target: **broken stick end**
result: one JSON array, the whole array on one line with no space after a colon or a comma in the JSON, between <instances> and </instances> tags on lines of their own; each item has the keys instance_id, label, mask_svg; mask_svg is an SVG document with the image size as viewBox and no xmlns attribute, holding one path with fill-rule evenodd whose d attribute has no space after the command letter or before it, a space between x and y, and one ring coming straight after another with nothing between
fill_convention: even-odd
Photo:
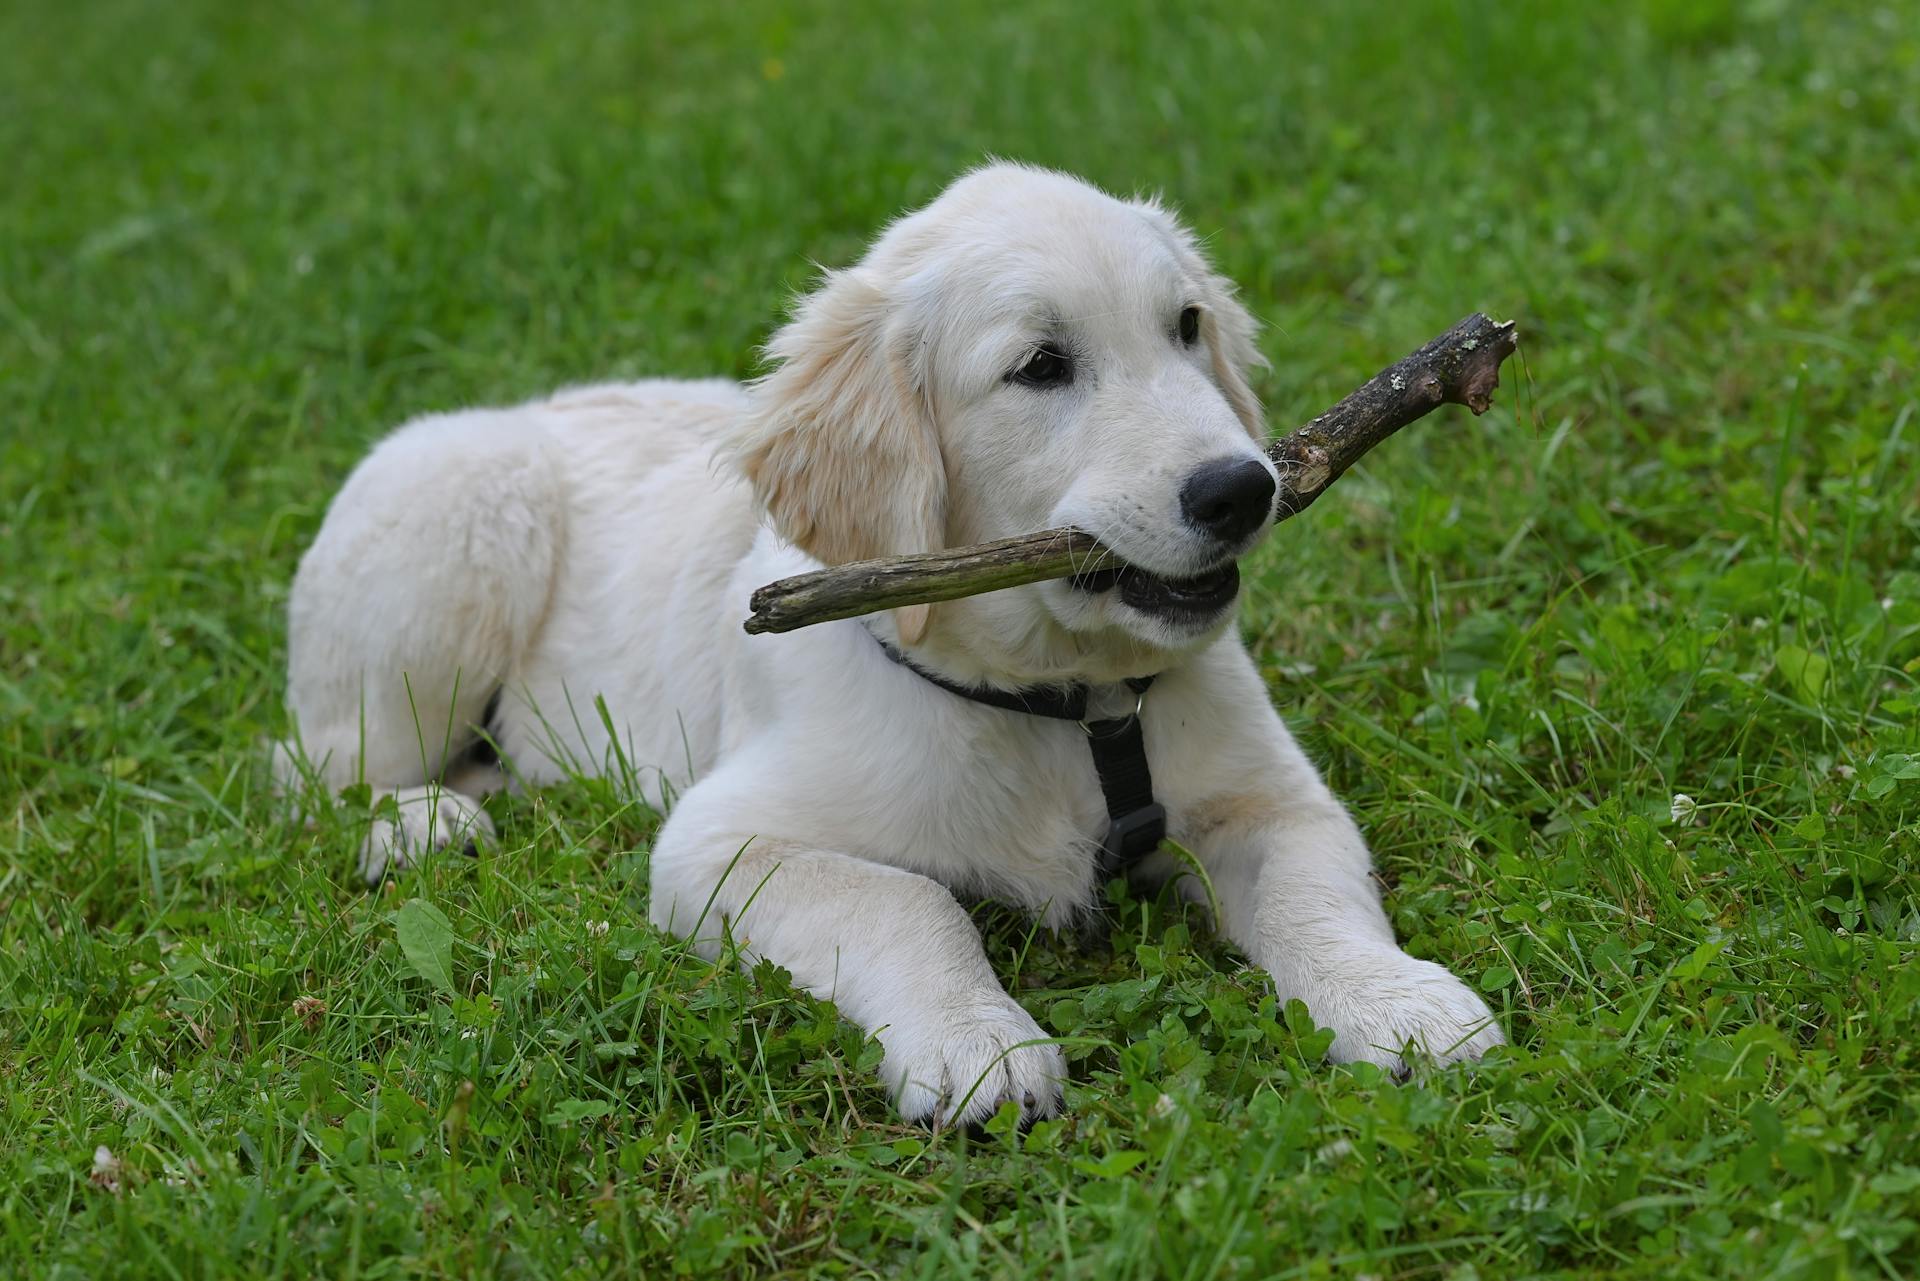
<instances>
[{"instance_id":1,"label":"broken stick end","mask_svg":"<svg viewBox=\"0 0 1920 1281\"><path fill-rule=\"evenodd\" d=\"M1476 417L1483 414L1492 406L1494 391L1499 387L1499 371L1503 363L1517 348L1517 322L1509 321L1493 323L1494 336L1475 353L1475 358L1462 381L1462 401Z\"/></svg>"}]
</instances>

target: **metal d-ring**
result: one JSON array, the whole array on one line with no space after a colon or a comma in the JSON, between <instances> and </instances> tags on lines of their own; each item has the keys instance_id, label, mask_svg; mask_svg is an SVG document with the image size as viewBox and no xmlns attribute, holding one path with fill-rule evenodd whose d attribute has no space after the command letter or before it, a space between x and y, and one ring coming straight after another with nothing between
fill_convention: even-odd
<instances>
[{"instance_id":1,"label":"metal d-ring","mask_svg":"<svg viewBox=\"0 0 1920 1281\"><path fill-rule=\"evenodd\" d=\"M1138 721L1144 705L1145 689L1136 692L1136 706L1127 718L1107 718L1110 719L1122 719ZM1081 719L1077 723L1090 738L1095 736L1091 723L1085 719Z\"/></svg>"}]
</instances>

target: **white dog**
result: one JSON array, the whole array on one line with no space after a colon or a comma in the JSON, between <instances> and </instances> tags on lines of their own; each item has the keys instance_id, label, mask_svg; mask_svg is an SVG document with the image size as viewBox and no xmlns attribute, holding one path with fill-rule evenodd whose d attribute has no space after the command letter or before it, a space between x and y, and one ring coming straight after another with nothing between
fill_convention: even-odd
<instances>
[{"instance_id":1,"label":"white dog","mask_svg":"<svg viewBox=\"0 0 1920 1281\"><path fill-rule=\"evenodd\" d=\"M962 177L931 205L892 224L857 266L829 273L770 344L776 369L755 384L655 381L574 389L522 407L426 417L395 431L351 475L298 571L290 608L290 702L308 767L329 787L363 779L398 806L371 824L361 866L370 881L441 846L492 835L476 797L502 781L476 749L484 732L521 781L537 785L579 770L636 774L666 817L652 854L652 920L717 954L724 938L777 963L880 1040L886 1080L905 1116L974 1122L1012 1098L1031 1116L1058 1108L1063 1056L998 982L954 890L1022 904L1060 925L1095 903L1109 818L1146 816L1148 850L1161 829L1197 853L1215 893L1222 930L1335 1034L1335 1060L1473 1059L1502 1038L1485 1003L1443 968L1399 951L1380 903L1362 835L1289 736L1232 624L1240 557L1270 525L1275 485L1260 408L1249 386L1253 322L1177 220L1153 203L1115 199L1062 174L997 164ZM954 546L1066 524L1089 530L1122 556L1126 568L777 635L748 637L740 625L753 587L824 564ZM1134 743L1123 765L1151 765L1110 788L1078 717ZM1178 870L1166 854L1148 853L1130 871L1147 882ZM1040 715L977 700L1028 698Z\"/></svg>"}]
</instances>

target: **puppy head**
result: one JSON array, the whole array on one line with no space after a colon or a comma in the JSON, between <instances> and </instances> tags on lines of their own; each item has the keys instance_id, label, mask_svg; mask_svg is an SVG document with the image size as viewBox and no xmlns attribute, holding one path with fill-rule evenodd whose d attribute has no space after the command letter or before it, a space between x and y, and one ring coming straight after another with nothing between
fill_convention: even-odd
<instances>
[{"instance_id":1,"label":"puppy head","mask_svg":"<svg viewBox=\"0 0 1920 1281\"><path fill-rule=\"evenodd\" d=\"M1033 674L1139 672L1211 640L1230 620L1239 585L1235 562L1270 524L1275 475L1264 455L1265 429L1247 374L1257 362L1252 320L1179 222L1153 201L1120 201L1068 176L999 163L962 177L931 205L892 224L857 267L829 274L768 346L779 367L757 384L734 446L758 497L783 535L827 563L922 551L1074 524L1100 537L1121 559L1072 580L1001 592L940 607L960 647L988 655L987 667ZM927 635L929 611L895 611L903 642L915 645Z\"/></svg>"}]
</instances>

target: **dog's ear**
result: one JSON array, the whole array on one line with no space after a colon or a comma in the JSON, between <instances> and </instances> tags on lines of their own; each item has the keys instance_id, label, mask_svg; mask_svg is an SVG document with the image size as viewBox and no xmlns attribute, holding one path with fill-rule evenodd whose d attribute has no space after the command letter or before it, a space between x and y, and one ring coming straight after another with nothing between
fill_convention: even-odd
<instances>
[{"instance_id":1,"label":"dog's ear","mask_svg":"<svg viewBox=\"0 0 1920 1281\"><path fill-rule=\"evenodd\" d=\"M1194 235L1171 213L1155 200L1143 199L1137 205L1169 235L1185 267L1202 281L1202 333L1211 354L1212 375L1229 405L1254 441L1264 447L1271 442L1262 407L1249 382L1254 372L1269 364L1255 342L1259 324L1239 300L1234 283L1214 270Z\"/></svg>"},{"instance_id":2,"label":"dog's ear","mask_svg":"<svg viewBox=\"0 0 1920 1281\"><path fill-rule=\"evenodd\" d=\"M829 273L819 288L800 302L791 321L772 337L766 351L778 366L752 385L749 406L732 441L734 455L780 535L829 565L880 556L929 552L944 545L947 489L944 466L931 414L912 376L908 358L912 336L875 274L859 267ZM931 607L918 604L893 611L902 640L911 645L924 637Z\"/></svg>"}]
</instances>

